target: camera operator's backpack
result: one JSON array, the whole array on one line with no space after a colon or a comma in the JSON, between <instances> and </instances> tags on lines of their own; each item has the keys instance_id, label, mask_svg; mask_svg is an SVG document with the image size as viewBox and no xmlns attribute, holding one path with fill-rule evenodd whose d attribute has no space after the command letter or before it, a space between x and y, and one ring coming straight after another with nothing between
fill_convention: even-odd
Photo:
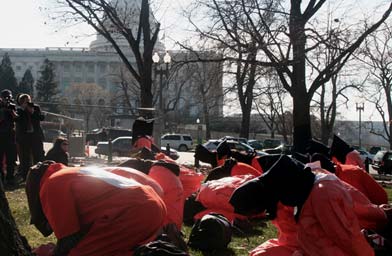
<instances>
[{"instance_id":1,"label":"camera operator's backpack","mask_svg":"<svg viewBox=\"0 0 392 256\"><path fill-rule=\"evenodd\" d=\"M215 213L211 213L204 216L199 220L196 221L192 228L189 239L188 244L190 247L204 251L209 251L216 250L225 249L231 241L232 233L232 228L231 224L226 217L220 214Z\"/></svg>"}]
</instances>

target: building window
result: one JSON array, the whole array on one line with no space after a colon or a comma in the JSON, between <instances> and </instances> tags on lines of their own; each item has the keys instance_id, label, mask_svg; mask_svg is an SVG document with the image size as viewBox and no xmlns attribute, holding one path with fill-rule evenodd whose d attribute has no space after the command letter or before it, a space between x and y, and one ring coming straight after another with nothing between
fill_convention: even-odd
<instances>
[{"instance_id":1,"label":"building window","mask_svg":"<svg viewBox=\"0 0 392 256\"><path fill-rule=\"evenodd\" d=\"M102 73L106 72L106 65L104 64L99 64L99 71Z\"/></svg>"},{"instance_id":2,"label":"building window","mask_svg":"<svg viewBox=\"0 0 392 256\"><path fill-rule=\"evenodd\" d=\"M90 63L87 65L88 72L94 72L95 71L94 68L95 67L94 64Z\"/></svg>"},{"instance_id":3,"label":"building window","mask_svg":"<svg viewBox=\"0 0 392 256\"><path fill-rule=\"evenodd\" d=\"M21 69L22 69L20 65L17 65L16 67L16 71L21 71Z\"/></svg>"},{"instance_id":4,"label":"building window","mask_svg":"<svg viewBox=\"0 0 392 256\"><path fill-rule=\"evenodd\" d=\"M88 77L86 81L88 83L94 83L95 81L94 77Z\"/></svg>"},{"instance_id":5,"label":"building window","mask_svg":"<svg viewBox=\"0 0 392 256\"><path fill-rule=\"evenodd\" d=\"M68 63L64 63L63 70L64 68L64 72L70 72L70 64Z\"/></svg>"}]
</instances>

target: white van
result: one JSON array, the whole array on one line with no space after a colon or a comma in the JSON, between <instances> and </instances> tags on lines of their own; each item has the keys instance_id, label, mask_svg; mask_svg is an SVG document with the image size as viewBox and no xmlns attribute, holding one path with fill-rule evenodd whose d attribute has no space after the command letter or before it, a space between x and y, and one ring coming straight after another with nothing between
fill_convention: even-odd
<instances>
[{"instance_id":1,"label":"white van","mask_svg":"<svg viewBox=\"0 0 392 256\"><path fill-rule=\"evenodd\" d=\"M187 134L166 134L161 137L161 145L162 147L166 147L168 145L172 148L176 149L180 151L187 151L192 148L193 144L193 140L191 135Z\"/></svg>"}]
</instances>

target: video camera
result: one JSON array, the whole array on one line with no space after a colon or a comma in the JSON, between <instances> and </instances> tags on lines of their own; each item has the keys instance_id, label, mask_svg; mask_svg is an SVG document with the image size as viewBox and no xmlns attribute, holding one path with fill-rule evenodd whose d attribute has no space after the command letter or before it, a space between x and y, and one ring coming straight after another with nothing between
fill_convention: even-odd
<instances>
[{"instance_id":1,"label":"video camera","mask_svg":"<svg viewBox=\"0 0 392 256\"><path fill-rule=\"evenodd\" d=\"M16 104L15 104L13 99L10 97L6 97L2 99L1 103L1 107L2 107L12 110L16 111Z\"/></svg>"}]
</instances>

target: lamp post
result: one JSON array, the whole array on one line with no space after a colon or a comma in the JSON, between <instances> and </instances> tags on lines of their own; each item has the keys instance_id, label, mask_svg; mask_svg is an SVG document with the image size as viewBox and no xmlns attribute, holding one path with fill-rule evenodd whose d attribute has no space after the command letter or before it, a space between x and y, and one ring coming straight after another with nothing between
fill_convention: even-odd
<instances>
[{"instance_id":1,"label":"lamp post","mask_svg":"<svg viewBox=\"0 0 392 256\"><path fill-rule=\"evenodd\" d=\"M162 134L163 128L164 122L165 124L164 116L163 95L163 76L165 76L166 80L167 81L169 73L169 65L171 61L171 57L167 51L162 60L165 65L162 66L160 61L160 57L157 52L155 52L152 58L153 61L155 65L153 66L155 67L154 72L154 76L159 75L159 92L158 105L159 103L158 112L160 117L159 118L159 123L157 127L157 141L156 141L159 147L161 147L161 143L160 139Z\"/></svg>"},{"instance_id":2,"label":"lamp post","mask_svg":"<svg viewBox=\"0 0 392 256\"><path fill-rule=\"evenodd\" d=\"M361 148L361 112L364 111L364 103L360 104L356 103L356 111L359 111L359 136L358 140L359 144L359 148Z\"/></svg>"},{"instance_id":3,"label":"lamp post","mask_svg":"<svg viewBox=\"0 0 392 256\"><path fill-rule=\"evenodd\" d=\"M201 144L202 140L201 138L201 134L202 126L200 124L200 119L198 118L196 119L197 129L197 144ZM195 158L195 164L194 164L196 168L199 168L200 166L199 160Z\"/></svg>"}]
</instances>

